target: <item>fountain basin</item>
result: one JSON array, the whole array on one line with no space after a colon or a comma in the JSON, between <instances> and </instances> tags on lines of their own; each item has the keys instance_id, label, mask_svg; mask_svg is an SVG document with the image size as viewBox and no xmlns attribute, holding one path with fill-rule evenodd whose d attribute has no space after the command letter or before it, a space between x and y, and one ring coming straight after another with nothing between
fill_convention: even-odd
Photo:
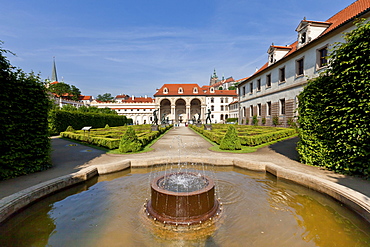
<instances>
[{"instance_id":1,"label":"fountain basin","mask_svg":"<svg viewBox=\"0 0 370 247\"><path fill-rule=\"evenodd\" d=\"M220 212L220 206L218 201L215 197L215 185L213 180L207 176L188 172L178 172L168 174L158 177L151 182L151 200L148 201L146 208L147 215L154 219L166 224L181 225L199 224L213 218L216 215Z\"/></svg>"}]
</instances>

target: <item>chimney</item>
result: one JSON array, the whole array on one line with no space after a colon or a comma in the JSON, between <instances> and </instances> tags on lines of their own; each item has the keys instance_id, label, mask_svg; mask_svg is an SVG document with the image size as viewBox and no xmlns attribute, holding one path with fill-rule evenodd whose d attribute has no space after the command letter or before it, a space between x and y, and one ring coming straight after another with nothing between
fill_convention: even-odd
<instances>
[{"instance_id":1,"label":"chimney","mask_svg":"<svg viewBox=\"0 0 370 247\"><path fill-rule=\"evenodd\" d=\"M133 94L132 96L132 100L134 101L135 100L135 96Z\"/></svg>"},{"instance_id":2,"label":"chimney","mask_svg":"<svg viewBox=\"0 0 370 247\"><path fill-rule=\"evenodd\" d=\"M145 99L147 99L147 95L145 95Z\"/></svg>"}]
</instances>

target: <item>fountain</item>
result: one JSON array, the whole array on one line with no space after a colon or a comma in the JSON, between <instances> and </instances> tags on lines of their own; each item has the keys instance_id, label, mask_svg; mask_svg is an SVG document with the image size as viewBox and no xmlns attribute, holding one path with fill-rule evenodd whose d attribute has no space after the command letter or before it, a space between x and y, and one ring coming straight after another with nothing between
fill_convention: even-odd
<instances>
[{"instance_id":1,"label":"fountain","mask_svg":"<svg viewBox=\"0 0 370 247\"><path fill-rule=\"evenodd\" d=\"M187 154L180 154L188 148L178 140L179 159L175 157L171 160L144 168L131 168L120 172L94 177L86 182L66 189L42 199L19 212L8 220L0 224L0 246L161 246L340 246L370 246L370 224L358 215L333 199L310 189L279 179L270 173L254 172L234 167L220 167L210 164L185 162Z\"/></svg>"},{"instance_id":2,"label":"fountain","mask_svg":"<svg viewBox=\"0 0 370 247\"><path fill-rule=\"evenodd\" d=\"M166 224L179 225L186 225L201 224L208 220L212 220L213 216L218 216L221 209L218 200L215 199L215 186L213 180L207 176L190 172L176 172L155 178L151 184L151 199L146 206L146 213L154 219Z\"/></svg>"}]
</instances>

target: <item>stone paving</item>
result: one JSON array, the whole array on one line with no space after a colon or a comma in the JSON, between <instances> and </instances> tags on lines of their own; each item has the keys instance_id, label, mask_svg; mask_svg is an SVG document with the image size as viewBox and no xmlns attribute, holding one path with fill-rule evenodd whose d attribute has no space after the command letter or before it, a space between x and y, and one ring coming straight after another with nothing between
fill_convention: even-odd
<instances>
[{"instance_id":1,"label":"stone paving","mask_svg":"<svg viewBox=\"0 0 370 247\"><path fill-rule=\"evenodd\" d=\"M75 183L79 179L85 179L98 173L102 174L132 166L143 166L155 163L159 164L169 160L174 161L183 159L195 162L211 163L218 165L234 165L244 168L255 170L268 171L279 177L300 183L334 197L351 206L354 202L354 208L360 205L358 211L367 214L366 218L370 221L370 181L359 178L337 174L320 168L308 166L300 163L296 160L298 156L295 150L297 138L292 138L260 149L256 152L247 154L237 154L214 152L207 149L213 146L188 127L175 127L168 132L152 146L153 151L139 154L127 154L123 155L107 154L103 151L58 138L52 138L52 159L53 167L48 170L0 182L0 210L4 203L15 204L19 197L24 197L30 191L41 191L41 187L50 186L49 181L55 181L53 186L65 186ZM25 198L23 204L29 202ZM84 170L84 174L78 174Z\"/></svg>"}]
</instances>

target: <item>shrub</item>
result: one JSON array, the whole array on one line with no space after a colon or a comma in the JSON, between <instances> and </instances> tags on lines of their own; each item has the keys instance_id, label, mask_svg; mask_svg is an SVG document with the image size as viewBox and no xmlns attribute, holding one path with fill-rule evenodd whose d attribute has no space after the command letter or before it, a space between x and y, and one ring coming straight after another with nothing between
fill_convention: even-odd
<instances>
[{"instance_id":1,"label":"shrub","mask_svg":"<svg viewBox=\"0 0 370 247\"><path fill-rule=\"evenodd\" d=\"M220 145L220 149L225 150L239 150L241 149L241 145L240 140L238 136L237 132L234 126L235 125L229 125L229 126L225 135L222 139Z\"/></svg>"},{"instance_id":2,"label":"shrub","mask_svg":"<svg viewBox=\"0 0 370 247\"><path fill-rule=\"evenodd\" d=\"M106 124L105 127L105 129L109 129L110 128L109 124Z\"/></svg>"},{"instance_id":3,"label":"shrub","mask_svg":"<svg viewBox=\"0 0 370 247\"><path fill-rule=\"evenodd\" d=\"M252 119L252 123L254 126L258 126L258 119L256 115L254 115Z\"/></svg>"},{"instance_id":4,"label":"shrub","mask_svg":"<svg viewBox=\"0 0 370 247\"><path fill-rule=\"evenodd\" d=\"M140 151L142 146L141 142L139 141L134 129L130 126L127 129L126 133L123 135L120 141L119 147L119 151L123 153L134 152Z\"/></svg>"},{"instance_id":5,"label":"shrub","mask_svg":"<svg viewBox=\"0 0 370 247\"><path fill-rule=\"evenodd\" d=\"M273 116L272 120L273 124L275 127L279 125L280 124L279 119L279 117L277 116Z\"/></svg>"},{"instance_id":6,"label":"shrub","mask_svg":"<svg viewBox=\"0 0 370 247\"><path fill-rule=\"evenodd\" d=\"M264 116L261 121L264 126L266 123L266 118Z\"/></svg>"}]
</instances>

